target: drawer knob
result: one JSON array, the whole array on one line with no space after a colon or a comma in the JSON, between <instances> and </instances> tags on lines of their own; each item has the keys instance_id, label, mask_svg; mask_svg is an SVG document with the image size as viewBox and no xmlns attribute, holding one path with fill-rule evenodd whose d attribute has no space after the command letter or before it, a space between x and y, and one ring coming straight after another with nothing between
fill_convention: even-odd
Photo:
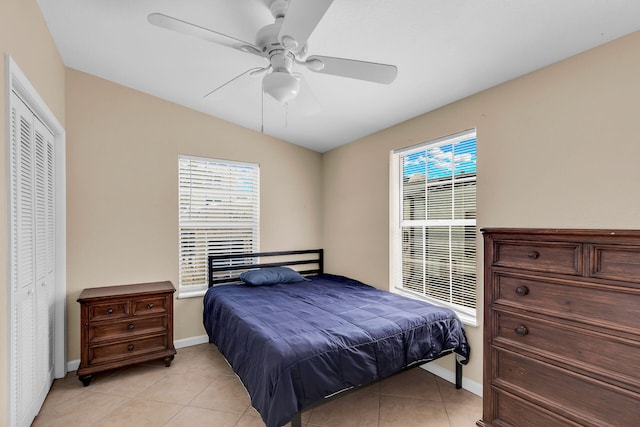
<instances>
[{"instance_id":1,"label":"drawer knob","mask_svg":"<svg viewBox=\"0 0 640 427\"><path fill-rule=\"evenodd\" d=\"M518 326L514 329L515 333L519 336L523 336L527 335L529 331L528 330L525 326L521 325L519 326Z\"/></svg>"},{"instance_id":2,"label":"drawer knob","mask_svg":"<svg viewBox=\"0 0 640 427\"><path fill-rule=\"evenodd\" d=\"M148 305L147 303L147 308L150 309L151 309L155 306L154 305L153 303L149 303Z\"/></svg>"},{"instance_id":3,"label":"drawer knob","mask_svg":"<svg viewBox=\"0 0 640 427\"><path fill-rule=\"evenodd\" d=\"M539 256L539 252L538 252L534 250L530 250L528 253L528 257L531 259L537 259Z\"/></svg>"},{"instance_id":4,"label":"drawer knob","mask_svg":"<svg viewBox=\"0 0 640 427\"><path fill-rule=\"evenodd\" d=\"M519 296L524 296L528 294L529 292L529 291L528 287L524 286L519 286L515 288L515 293Z\"/></svg>"},{"instance_id":5,"label":"drawer knob","mask_svg":"<svg viewBox=\"0 0 640 427\"><path fill-rule=\"evenodd\" d=\"M106 313L109 314L113 314L114 311L113 308L108 308L110 309L107 309Z\"/></svg>"},{"instance_id":6,"label":"drawer knob","mask_svg":"<svg viewBox=\"0 0 640 427\"><path fill-rule=\"evenodd\" d=\"M128 330L133 330L135 326L133 325L135 324L128 324L128 327L127 325Z\"/></svg>"},{"instance_id":7,"label":"drawer knob","mask_svg":"<svg viewBox=\"0 0 640 427\"><path fill-rule=\"evenodd\" d=\"M134 349L134 345L133 344L129 344L127 348L129 350L127 351L132 351Z\"/></svg>"}]
</instances>

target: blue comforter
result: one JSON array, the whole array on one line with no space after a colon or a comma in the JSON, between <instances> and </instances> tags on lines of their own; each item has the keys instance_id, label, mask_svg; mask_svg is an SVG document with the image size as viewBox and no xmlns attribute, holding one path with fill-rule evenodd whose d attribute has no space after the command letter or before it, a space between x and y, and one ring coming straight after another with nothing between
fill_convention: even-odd
<instances>
[{"instance_id":1,"label":"blue comforter","mask_svg":"<svg viewBox=\"0 0 640 427\"><path fill-rule=\"evenodd\" d=\"M381 379L417 362L429 360L451 351L458 353L460 362L466 365L470 351L462 324L451 310L383 291L341 276L319 275L306 282L254 287L242 285L223 285L210 288L204 297L204 324L211 342L217 346L244 384L255 407L268 427L284 426L299 411L335 392Z\"/></svg>"}]
</instances>

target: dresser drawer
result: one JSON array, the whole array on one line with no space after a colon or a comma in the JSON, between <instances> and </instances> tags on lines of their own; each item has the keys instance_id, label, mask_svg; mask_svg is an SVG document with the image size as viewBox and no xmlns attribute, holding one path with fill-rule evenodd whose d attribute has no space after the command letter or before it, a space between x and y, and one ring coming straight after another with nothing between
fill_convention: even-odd
<instances>
[{"instance_id":1,"label":"dresser drawer","mask_svg":"<svg viewBox=\"0 0 640 427\"><path fill-rule=\"evenodd\" d=\"M92 321L108 319L115 319L129 316L129 305L128 301L117 301L119 302L97 303L91 304L89 307L89 321Z\"/></svg>"},{"instance_id":2,"label":"dresser drawer","mask_svg":"<svg viewBox=\"0 0 640 427\"><path fill-rule=\"evenodd\" d=\"M160 351L168 348L167 334L147 338L130 340L111 344L89 346L89 365L103 363L120 359L124 359L134 357L138 355Z\"/></svg>"},{"instance_id":3,"label":"dresser drawer","mask_svg":"<svg viewBox=\"0 0 640 427\"><path fill-rule=\"evenodd\" d=\"M515 394L521 394L531 401L568 418L573 419L585 426L598 426L605 425L628 426L636 425L640 416L639 395L563 369L553 365L545 363L510 352L494 349L497 365L494 382L498 386Z\"/></svg>"},{"instance_id":4,"label":"dresser drawer","mask_svg":"<svg viewBox=\"0 0 640 427\"><path fill-rule=\"evenodd\" d=\"M615 379L617 383L640 393L640 379L637 375L640 370L640 343L616 337L610 334L606 334L589 331L579 327L566 325L543 320L533 317L516 315L497 312L497 335L494 342L499 345L509 347L517 351L523 350L554 359L569 366L589 371L591 374L610 379ZM611 363L611 355L616 355L616 363Z\"/></svg>"},{"instance_id":5,"label":"dresser drawer","mask_svg":"<svg viewBox=\"0 0 640 427\"><path fill-rule=\"evenodd\" d=\"M614 287L606 287L585 283L581 285L552 279L536 280L506 273L498 273L495 278L498 293L495 303L540 313L548 314L567 319L576 319L587 323L601 325L629 332L640 333L640 290L628 289L624 291Z\"/></svg>"},{"instance_id":6,"label":"dresser drawer","mask_svg":"<svg viewBox=\"0 0 640 427\"><path fill-rule=\"evenodd\" d=\"M636 283L640 282L640 247L636 246L620 245L592 245L590 276L601 279L623 281Z\"/></svg>"},{"instance_id":7,"label":"dresser drawer","mask_svg":"<svg viewBox=\"0 0 640 427\"><path fill-rule=\"evenodd\" d=\"M526 420L526 427L582 427L579 424L545 411L541 411L539 407L533 405L525 400L516 397L507 393L499 392L494 392L494 400L496 403L496 418L492 421L495 425L515 427L523 427L523 420Z\"/></svg>"},{"instance_id":8,"label":"dresser drawer","mask_svg":"<svg viewBox=\"0 0 640 427\"><path fill-rule=\"evenodd\" d=\"M553 242L528 242L506 241L497 241L495 245L494 257L492 261L493 265L553 273L575 275L581 275L583 270L583 245L579 243Z\"/></svg>"},{"instance_id":9,"label":"dresser drawer","mask_svg":"<svg viewBox=\"0 0 640 427\"><path fill-rule=\"evenodd\" d=\"M134 316L155 314L164 313L167 311L168 299L164 296L158 296L156 297L148 297L136 299L132 300L132 313Z\"/></svg>"},{"instance_id":10,"label":"dresser drawer","mask_svg":"<svg viewBox=\"0 0 640 427\"><path fill-rule=\"evenodd\" d=\"M159 317L141 318L131 318L116 322L106 322L90 324L89 329L89 343L94 344L106 340L119 340L143 334L163 332L167 330L167 320L166 316L157 316Z\"/></svg>"}]
</instances>

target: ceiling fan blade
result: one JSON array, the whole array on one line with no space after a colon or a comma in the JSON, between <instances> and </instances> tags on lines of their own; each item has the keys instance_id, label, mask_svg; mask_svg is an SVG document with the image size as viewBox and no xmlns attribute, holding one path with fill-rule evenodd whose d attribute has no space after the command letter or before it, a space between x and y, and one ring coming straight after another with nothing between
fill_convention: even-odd
<instances>
[{"instance_id":1,"label":"ceiling fan blade","mask_svg":"<svg viewBox=\"0 0 640 427\"><path fill-rule=\"evenodd\" d=\"M286 47L292 48L293 50L300 49L306 44L307 40L327 10L331 5L334 0L290 0L278 37L279 41Z\"/></svg>"},{"instance_id":2,"label":"ceiling fan blade","mask_svg":"<svg viewBox=\"0 0 640 427\"><path fill-rule=\"evenodd\" d=\"M159 13L150 13L147 18L148 22L156 26L196 37L245 52L252 53L262 56L260 50L252 44L228 35L223 34L207 28L166 15Z\"/></svg>"},{"instance_id":3,"label":"ceiling fan blade","mask_svg":"<svg viewBox=\"0 0 640 427\"><path fill-rule=\"evenodd\" d=\"M264 71L265 72L271 67L269 66L267 67L257 67L247 70L226 82L212 90L202 97L205 98L211 95L225 87L234 84L245 76L247 75L256 76L262 75Z\"/></svg>"},{"instance_id":4,"label":"ceiling fan blade","mask_svg":"<svg viewBox=\"0 0 640 427\"><path fill-rule=\"evenodd\" d=\"M397 67L391 65L332 57L314 55L309 57L304 63L311 70L315 72L340 76L369 81L378 83L389 84L393 82L397 75Z\"/></svg>"}]
</instances>

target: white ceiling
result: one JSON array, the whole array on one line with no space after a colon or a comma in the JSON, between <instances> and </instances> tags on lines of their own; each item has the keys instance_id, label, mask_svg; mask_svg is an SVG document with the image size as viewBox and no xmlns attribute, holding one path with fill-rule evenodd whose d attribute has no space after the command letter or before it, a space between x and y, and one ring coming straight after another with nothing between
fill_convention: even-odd
<instances>
[{"instance_id":1,"label":"white ceiling","mask_svg":"<svg viewBox=\"0 0 640 427\"><path fill-rule=\"evenodd\" d=\"M253 43L257 29L274 22L264 0L37 0L66 66L82 71L240 125L321 152L334 148L640 29L640 0L335 0L308 40L309 53L390 64L398 66L398 77L390 86L312 72L302 67L296 68L307 83L298 98L285 105L266 97L262 101L260 77L248 77L205 98L206 93L250 68L263 65L261 58L210 42L154 26L147 22L147 14L159 12Z\"/></svg>"}]
</instances>

